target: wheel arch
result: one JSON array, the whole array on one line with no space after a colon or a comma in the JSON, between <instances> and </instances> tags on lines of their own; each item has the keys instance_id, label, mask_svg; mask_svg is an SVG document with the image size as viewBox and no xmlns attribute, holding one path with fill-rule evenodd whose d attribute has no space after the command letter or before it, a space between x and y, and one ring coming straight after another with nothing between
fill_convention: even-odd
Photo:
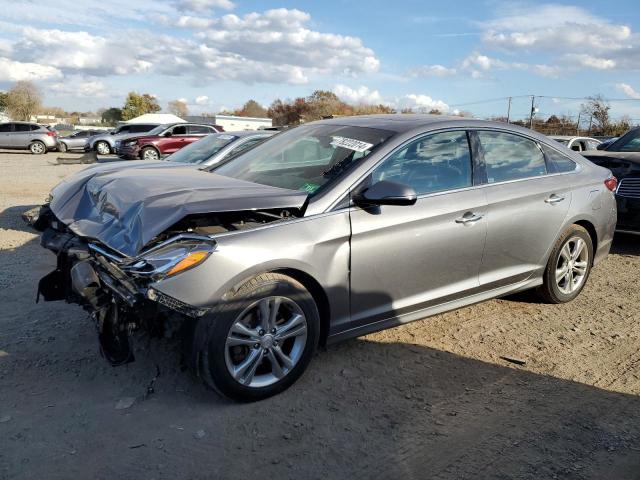
<instances>
[{"instance_id":1,"label":"wheel arch","mask_svg":"<svg viewBox=\"0 0 640 480\"><path fill-rule=\"evenodd\" d=\"M152 144L143 144L145 145L141 145L139 151L139 155L138 155L140 159L144 159L144 150L150 148L156 151L160 160L162 157L162 153L161 153L159 148L156 146Z\"/></svg>"},{"instance_id":2,"label":"wheel arch","mask_svg":"<svg viewBox=\"0 0 640 480\"><path fill-rule=\"evenodd\" d=\"M594 255L597 251L598 247L598 236L597 231L593 223L587 220L578 220L573 222L573 224L583 227L588 232L592 242Z\"/></svg>"},{"instance_id":3,"label":"wheel arch","mask_svg":"<svg viewBox=\"0 0 640 480\"><path fill-rule=\"evenodd\" d=\"M329 299L324 289L318 281L312 276L304 271L292 268L277 268L269 271L275 273L279 273L288 276L301 283L309 292L312 296L317 306L320 317L320 344L324 346L328 337L331 314Z\"/></svg>"}]
</instances>

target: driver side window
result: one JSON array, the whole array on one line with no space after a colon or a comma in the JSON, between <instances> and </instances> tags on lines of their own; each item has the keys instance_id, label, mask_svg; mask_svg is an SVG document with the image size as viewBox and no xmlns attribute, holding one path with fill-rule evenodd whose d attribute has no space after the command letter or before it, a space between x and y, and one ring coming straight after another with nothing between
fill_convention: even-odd
<instances>
[{"instance_id":1,"label":"driver side window","mask_svg":"<svg viewBox=\"0 0 640 480\"><path fill-rule=\"evenodd\" d=\"M187 127L182 125L181 126L177 126L173 128L172 133L174 135L186 135L187 131Z\"/></svg>"},{"instance_id":2,"label":"driver side window","mask_svg":"<svg viewBox=\"0 0 640 480\"><path fill-rule=\"evenodd\" d=\"M442 191L458 189L472 186L472 175L471 156L466 131L454 131L432 134L421 138L410 143L394 153L375 169L372 175L373 183L383 180L393 181L410 186L420 195Z\"/></svg>"}]
</instances>

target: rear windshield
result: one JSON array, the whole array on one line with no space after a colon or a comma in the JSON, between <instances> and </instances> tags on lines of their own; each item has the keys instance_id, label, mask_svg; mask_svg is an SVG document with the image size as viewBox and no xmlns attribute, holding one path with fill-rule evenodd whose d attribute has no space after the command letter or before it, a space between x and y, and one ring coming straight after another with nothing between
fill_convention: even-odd
<instances>
[{"instance_id":1,"label":"rear windshield","mask_svg":"<svg viewBox=\"0 0 640 480\"><path fill-rule=\"evenodd\" d=\"M212 134L190 144L164 159L172 162L198 164L206 161L223 148L238 139L238 137L230 134Z\"/></svg>"},{"instance_id":2,"label":"rear windshield","mask_svg":"<svg viewBox=\"0 0 640 480\"><path fill-rule=\"evenodd\" d=\"M212 169L217 174L271 186L305 191L312 195L340 177L396 133L379 129L329 124L317 124L300 126L282 133L246 152Z\"/></svg>"}]
</instances>

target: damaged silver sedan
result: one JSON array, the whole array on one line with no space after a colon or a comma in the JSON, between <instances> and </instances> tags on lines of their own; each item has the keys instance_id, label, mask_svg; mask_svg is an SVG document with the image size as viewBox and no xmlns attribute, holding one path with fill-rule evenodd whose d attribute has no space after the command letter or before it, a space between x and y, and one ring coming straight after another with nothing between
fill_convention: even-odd
<instances>
[{"instance_id":1,"label":"damaged silver sedan","mask_svg":"<svg viewBox=\"0 0 640 480\"><path fill-rule=\"evenodd\" d=\"M102 353L114 366L132 361L131 333L140 329L157 336L180 335L187 364L205 383L227 397L243 401L258 400L285 390L303 374L319 344L364 334L517 291L536 288L544 299L557 304L575 299L585 285L591 268L608 255L616 220L614 180L608 172L529 130L502 124L442 116L388 115L324 120L285 131L239 157L207 169L162 165L123 170L109 165L84 169L55 188L35 224L43 231L41 244L57 254L57 268L39 282L39 295L47 301L64 300L81 304L97 323Z\"/></svg>"}]
</instances>

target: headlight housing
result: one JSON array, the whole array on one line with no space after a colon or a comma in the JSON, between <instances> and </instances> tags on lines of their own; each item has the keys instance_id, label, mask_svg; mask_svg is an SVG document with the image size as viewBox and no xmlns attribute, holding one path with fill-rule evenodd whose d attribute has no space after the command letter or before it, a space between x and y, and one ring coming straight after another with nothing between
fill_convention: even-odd
<instances>
[{"instance_id":1,"label":"headlight housing","mask_svg":"<svg viewBox=\"0 0 640 480\"><path fill-rule=\"evenodd\" d=\"M176 241L169 243L162 244L137 258L127 265L121 266L122 270L134 275L159 280L172 276L195 267L203 263L211 254L215 249L215 243L211 238L210 241L188 240Z\"/></svg>"}]
</instances>

